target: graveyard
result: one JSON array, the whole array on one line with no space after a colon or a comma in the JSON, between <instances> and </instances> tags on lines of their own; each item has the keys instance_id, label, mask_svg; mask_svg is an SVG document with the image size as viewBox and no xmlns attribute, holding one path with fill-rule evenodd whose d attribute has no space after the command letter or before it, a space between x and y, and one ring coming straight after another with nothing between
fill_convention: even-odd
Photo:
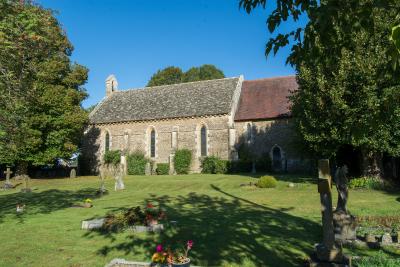
<instances>
[{"instance_id":1,"label":"graveyard","mask_svg":"<svg viewBox=\"0 0 400 267\"><path fill-rule=\"evenodd\" d=\"M12 182L18 187L0 192L0 213L1 247L0 256L3 266L104 266L113 259L120 258L132 261L145 261L149 262L157 244L163 244L174 241L193 240L194 244L191 256L193 263L198 266L302 266L314 249L314 245L322 240L320 201L315 177L296 175L275 175L278 183L276 188L260 188L248 185L257 181L257 177L249 175L219 175L193 174L173 176L164 175L150 176L128 176L124 178L125 190L114 191L114 179L106 179L104 184L109 193L102 196L97 194L100 184L99 176L80 177L72 179L31 179L29 186L32 192L19 192L24 187L22 182ZM88 219L104 217L107 213L120 211L132 207L145 205L150 202L157 203L166 210L168 221L174 221L174 225L168 225L161 233L138 233L130 231L109 232L81 230L81 222ZM350 189L347 208L357 217L367 216L388 217L398 214L400 199L398 192L364 189L354 190ZM346 255L355 256L378 256L393 259L400 256L399 246L388 246L380 249L344 248ZM80 208L75 205L84 201L90 198L93 208ZM17 202L25 206L23 212L17 213L15 209ZM335 207L337 198L336 190L332 190L333 203Z\"/></svg>"}]
</instances>

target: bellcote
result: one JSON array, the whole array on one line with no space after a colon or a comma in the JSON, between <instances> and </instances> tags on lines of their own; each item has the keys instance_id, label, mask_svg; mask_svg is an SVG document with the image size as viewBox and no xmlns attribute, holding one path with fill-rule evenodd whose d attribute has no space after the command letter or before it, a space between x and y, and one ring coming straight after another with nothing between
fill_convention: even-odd
<instances>
[{"instance_id":1,"label":"bellcote","mask_svg":"<svg viewBox=\"0 0 400 267\"><path fill-rule=\"evenodd\" d=\"M113 75L109 75L106 80L106 95L107 97L111 95L114 92L118 90L118 83L116 77L112 74Z\"/></svg>"}]
</instances>

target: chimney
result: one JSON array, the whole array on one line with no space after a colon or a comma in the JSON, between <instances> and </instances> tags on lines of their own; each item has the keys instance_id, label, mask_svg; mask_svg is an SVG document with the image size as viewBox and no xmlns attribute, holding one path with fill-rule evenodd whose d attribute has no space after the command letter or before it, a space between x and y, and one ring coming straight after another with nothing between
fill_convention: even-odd
<instances>
[{"instance_id":1,"label":"chimney","mask_svg":"<svg viewBox=\"0 0 400 267\"><path fill-rule=\"evenodd\" d=\"M107 97L111 95L113 92L117 91L118 87L118 83L116 77L112 74L108 76L106 80L106 95Z\"/></svg>"}]
</instances>

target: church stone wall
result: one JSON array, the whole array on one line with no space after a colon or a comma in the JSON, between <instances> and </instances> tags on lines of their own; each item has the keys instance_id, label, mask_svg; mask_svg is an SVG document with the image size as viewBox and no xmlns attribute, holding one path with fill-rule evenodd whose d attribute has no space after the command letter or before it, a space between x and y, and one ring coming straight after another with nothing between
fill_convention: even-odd
<instances>
[{"instance_id":1,"label":"church stone wall","mask_svg":"<svg viewBox=\"0 0 400 267\"><path fill-rule=\"evenodd\" d=\"M249 147L254 155L258 157L268 154L273 161L274 158L273 151L275 147L279 148L281 155L281 169L277 171L298 172L311 172L313 168L312 161L303 157L300 152L296 149L297 145L295 144L298 142L295 137L294 130L294 126L291 119L277 119L273 120L243 121L235 123L236 134L236 148L238 149L242 143L246 143ZM249 129L248 125L250 125L251 132L247 131Z\"/></svg>"},{"instance_id":2,"label":"church stone wall","mask_svg":"<svg viewBox=\"0 0 400 267\"><path fill-rule=\"evenodd\" d=\"M200 130L203 125L207 128L207 155L217 155L224 159L228 159L229 155L229 142L228 115L222 115L220 116L215 116L195 118L176 119L109 124L94 125L86 130L83 147L83 153L86 160L85 164L91 167L90 172L97 172L105 150L105 145L106 133L108 132L110 136L110 150L125 150L129 152L137 150L143 151L146 156L150 158L150 137L151 129L154 129L156 134L156 144L155 157L151 159L158 163L169 163L169 157L174 150L173 145L173 133L175 130L177 149L188 149L192 151L193 159L191 169L192 173L201 171L200 154Z\"/></svg>"}]
</instances>

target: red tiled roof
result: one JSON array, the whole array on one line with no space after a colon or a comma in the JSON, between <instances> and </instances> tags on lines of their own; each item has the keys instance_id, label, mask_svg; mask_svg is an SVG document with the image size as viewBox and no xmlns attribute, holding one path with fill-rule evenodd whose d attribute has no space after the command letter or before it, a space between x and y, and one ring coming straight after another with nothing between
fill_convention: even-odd
<instances>
[{"instance_id":1,"label":"red tiled roof","mask_svg":"<svg viewBox=\"0 0 400 267\"><path fill-rule=\"evenodd\" d=\"M235 121L239 121L263 119L270 119L289 116L290 112L289 108L290 104L288 98L293 90L297 90L298 86L295 76L287 76L285 77L279 77L245 81L243 82L241 96L239 102L239 106L235 116Z\"/></svg>"}]
</instances>

